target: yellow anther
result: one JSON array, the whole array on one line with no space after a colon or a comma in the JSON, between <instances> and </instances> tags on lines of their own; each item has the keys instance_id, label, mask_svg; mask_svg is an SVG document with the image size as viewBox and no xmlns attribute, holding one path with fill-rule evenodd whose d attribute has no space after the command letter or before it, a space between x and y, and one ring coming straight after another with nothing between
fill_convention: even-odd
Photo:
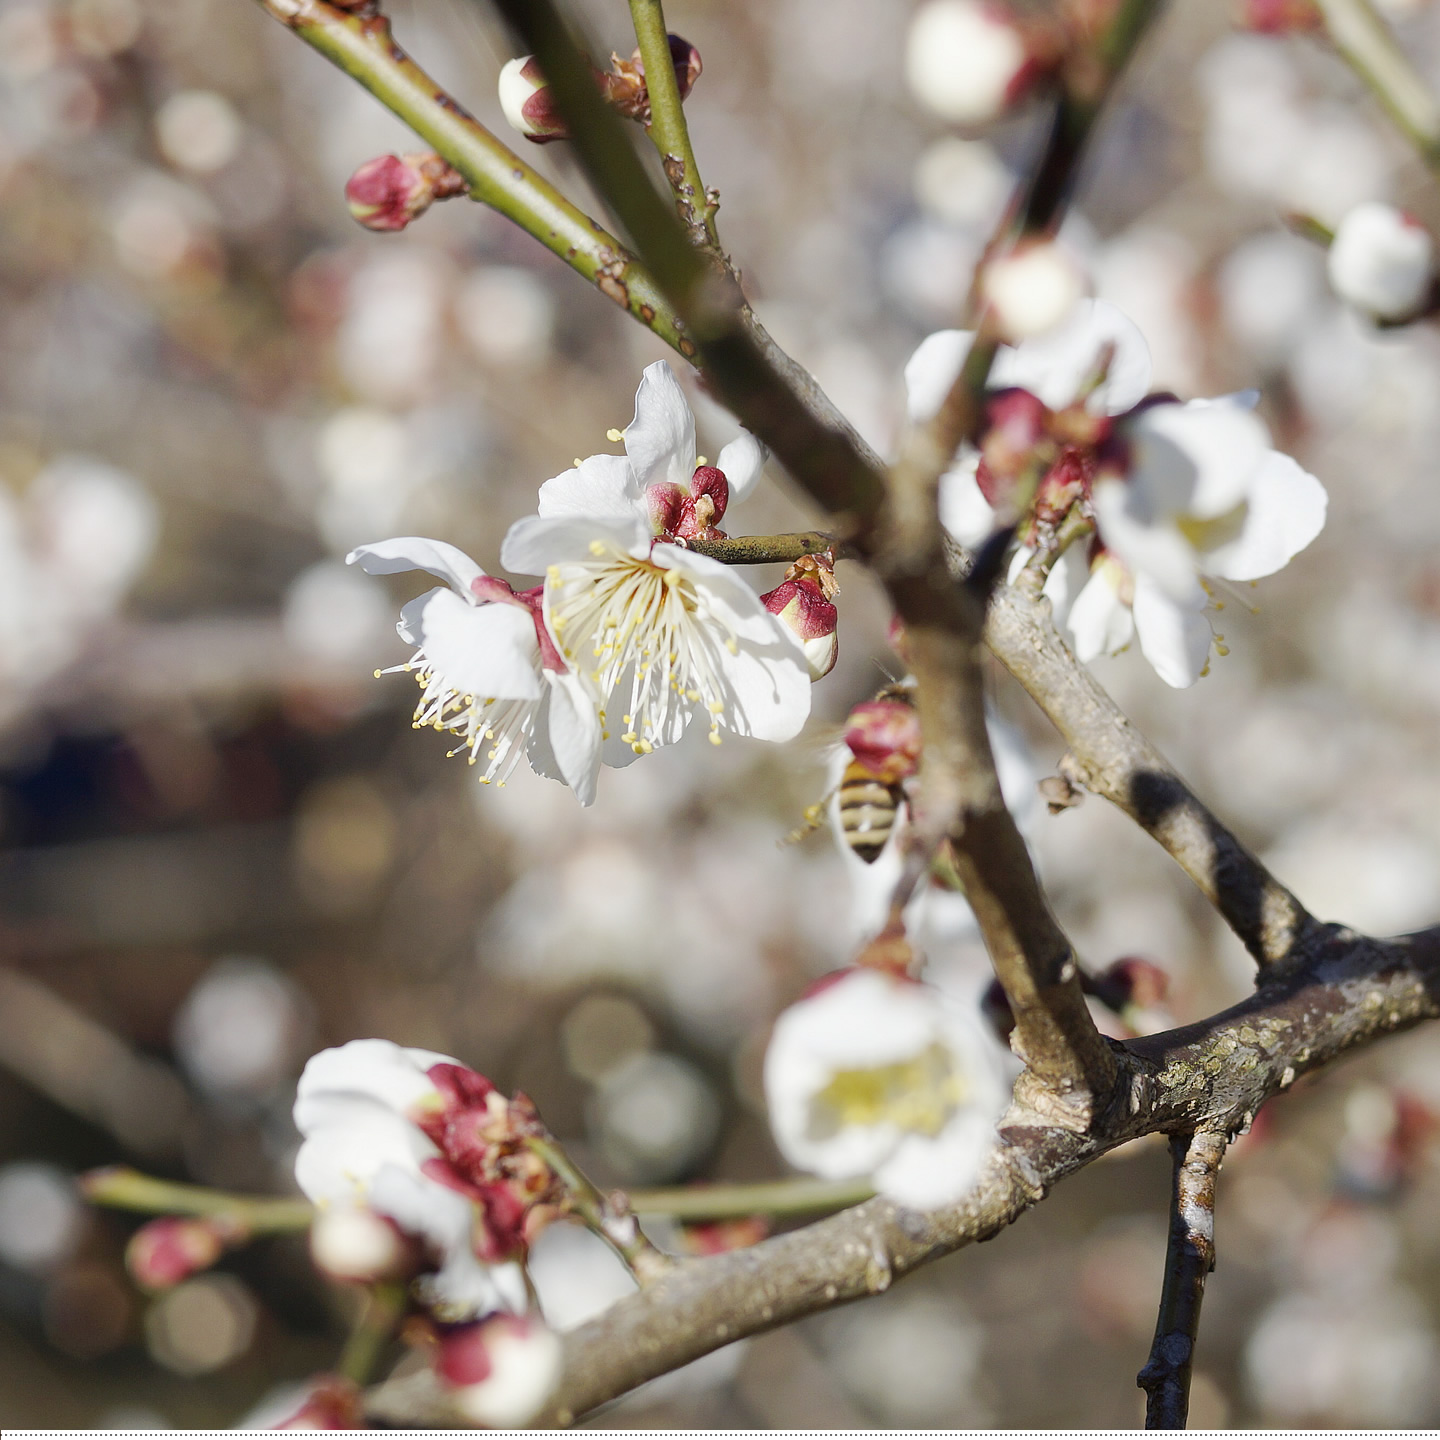
<instances>
[{"instance_id":1,"label":"yellow anther","mask_svg":"<svg viewBox=\"0 0 1440 1440\"><path fill-rule=\"evenodd\" d=\"M383 670L377 668L373 673L374 678L382 678Z\"/></svg>"},{"instance_id":2,"label":"yellow anther","mask_svg":"<svg viewBox=\"0 0 1440 1440\"><path fill-rule=\"evenodd\" d=\"M607 440L613 443L620 443L624 438L624 432L613 427L607 430L606 435Z\"/></svg>"},{"instance_id":3,"label":"yellow anther","mask_svg":"<svg viewBox=\"0 0 1440 1440\"><path fill-rule=\"evenodd\" d=\"M709 740L712 745L720 745L722 742L722 738L718 730L712 730L709 734Z\"/></svg>"},{"instance_id":4,"label":"yellow anther","mask_svg":"<svg viewBox=\"0 0 1440 1440\"><path fill-rule=\"evenodd\" d=\"M709 464L705 456L697 456L696 463L697 468Z\"/></svg>"}]
</instances>

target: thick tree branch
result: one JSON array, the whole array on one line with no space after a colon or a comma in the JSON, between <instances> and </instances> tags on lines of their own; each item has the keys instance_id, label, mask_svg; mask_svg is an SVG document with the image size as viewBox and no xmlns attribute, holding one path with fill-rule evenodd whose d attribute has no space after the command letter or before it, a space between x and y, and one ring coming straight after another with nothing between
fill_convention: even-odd
<instances>
[{"instance_id":1,"label":"thick tree branch","mask_svg":"<svg viewBox=\"0 0 1440 1440\"><path fill-rule=\"evenodd\" d=\"M1397 126L1432 168L1440 169L1440 104L1381 16L1368 0L1316 0L1334 47L1364 81Z\"/></svg>"},{"instance_id":2,"label":"thick tree branch","mask_svg":"<svg viewBox=\"0 0 1440 1440\"><path fill-rule=\"evenodd\" d=\"M1165 1274L1151 1354L1136 1381L1147 1393L1146 1429L1186 1429L1193 1362L1206 1279L1215 1266L1215 1188L1228 1137L1222 1133L1203 1132L1192 1135L1173 1135L1170 1142L1174 1167Z\"/></svg>"},{"instance_id":3,"label":"thick tree branch","mask_svg":"<svg viewBox=\"0 0 1440 1440\"><path fill-rule=\"evenodd\" d=\"M636 1386L735 1340L877 1292L920 1265L995 1233L1045 1196L1055 1183L1123 1142L1152 1132L1229 1136L1249 1122L1266 1099L1349 1051L1440 1014L1440 928L1385 942L1333 926L1318 929L1279 971L1241 1004L1196 1025L1138 1040L1121 1049L1124 1097L1088 1136L1046 1122L1019 1098L1001 1125L1001 1144L988 1161L973 1192L959 1205L920 1215L879 1199L751 1248L682 1263L669 1275L566 1337L567 1364L553 1420L565 1424ZM421 1374L380 1387L370 1398L375 1418L407 1424L455 1424L431 1378Z\"/></svg>"},{"instance_id":4,"label":"thick tree branch","mask_svg":"<svg viewBox=\"0 0 1440 1440\"><path fill-rule=\"evenodd\" d=\"M993 652L1040 705L1067 743L1089 789L1111 801L1147 830L1173 857L1220 912L1263 970L1285 961L1319 924L1187 787L1160 753L1131 723L1086 668L1075 659L1050 622L1048 601L1034 599L1014 588L1004 588L994 596L987 619L986 637Z\"/></svg>"}]
</instances>

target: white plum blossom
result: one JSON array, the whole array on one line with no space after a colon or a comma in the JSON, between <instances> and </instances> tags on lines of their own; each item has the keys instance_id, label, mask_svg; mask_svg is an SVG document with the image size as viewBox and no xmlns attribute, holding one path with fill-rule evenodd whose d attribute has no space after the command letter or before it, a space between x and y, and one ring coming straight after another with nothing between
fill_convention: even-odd
<instances>
[{"instance_id":1,"label":"white plum blossom","mask_svg":"<svg viewBox=\"0 0 1440 1440\"><path fill-rule=\"evenodd\" d=\"M1414 318L1424 306L1435 278L1435 245L1430 233L1417 219L1388 204L1374 201L1355 206L1340 221L1327 256L1328 275L1335 293L1347 303L1381 321L1397 322Z\"/></svg>"},{"instance_id":2,"label":"white plum blossom","mask_svg":"<svg viewBox=\"0 0 1440 1440\"><path fill-rule=\"evenodd\" d=\"M293 1118L303 1140L295 1160L296 1183L324 1216L349 1210L369 1211L394 1223L400 1231L422 1243L435 1257L436 1269L424 1282L428 1301L444 1317L459 1319L503 1309L523 1310L526 1298L522 1272L515 1262L487 1263L475 1254L476 1210L470 1199L451 1185L433 1177L431 1162L442 1161L442 1151L421 1127L420 1120L441 1116L453 1101L434 1077L437 1066L464 1068L448 1056L374 1039L353 1041L310 1058L299 1080Z\"/></svg>"},{"instance_id":3,"label":"white plum blossom","mask_svg":"<svg viewBox=\"0 0 1440 1440\"><path fill-rule=\"evenodd\" d=\"M406 537L358 547L346 559L374 575L421 569L448 582L405 604L397 628L402 639L418 648L410 661L398 668L414 673L422 691L414 723L457 735L472 764L483 763L482 783L504 783L524 753L537 773L570 784L583 805L593 803L600 757L600 725L593 701L561 657L545 627L538 591L516 595L507 583L491 577L458 548L437 540Z\"/></svg>"},{"instance_id":4,"label":"white plum blossom","mask_svg":"<svg viewBox=\"0 0 1440 1440\"><path fill-rule=\"evenodd\" d=\"M594 455L541 487L537 515L515 523L502 545L501 562L511 570L544 575L544 619L562 658L583 681L604 725L603 759L616 766L678 740L694 716L703 717L715 744L722 731L780 742L796 735L810 712L809 673L801 644L732 568L686 548L685 541L712 531L731 500L743 497L757 481L765 458L762 446L747 434L723 449L715 466L697 464L693 415L668 365L659 361L646 369L637 394L635 418L623 434L626 455Z\"/></svg>"},{"instance_id":5,"label":"white plum blossom","mask_svg":"<svg viewBox=\"0 0 1440 1440\"><path fill-rule=\"evenodd\" d=\"M1139 330L1115 307L1099 300L1077 304L1068 323L1045 335L999 351L988 382L993 391L1016 387L1036 396L1052 412L1082 403L1089 416L1111 418L1113 435L1087 462L1095 473L1090 498L1100 541L1085 579L1080 555L1073 547L1052 569L1045 588L1058 620L1067 623L1082 661L1116 652L1138 638L1142 652L1161 678L1175 687L1189 686L1204 672L1215 637L1206 614L1210 601L1205 578L1240 583L1272 574L1313 540L1325 523L1326 499L1324 488L1291 458L1272 449L1265 425L1252 413L1254 393L1183 403L1157 398L1144 405L1151 377L1150 353ZM974 335L948 330L926 338L905 368L910 417L917 424L933 417L962 367ZM1000 517L981 489L979 452L967 445L940 484L940 520L959 543L975 547L993 531ZM1012 580L1031 553L1021 546L1012 564ZM1098 363L1108 354L1108 367L1097 385Z\"/></svg>"},{"instance_id":6,"label":"white plum blossom","mask_svg":"<svg viewBox=\"0 0 1440 1440\"><path fill-rule=\"evenodd\" d=\"M933 0L916 11L908 34L905 59L906 77L914 97L937 115L953 124L976 125L995 119L1023 93L1034 69L1025 39L1000 6L980 0Z\"/></svg>"},{"instance_id":7,"label":"white plum blossom","mask_svg":"<svg viewBox=\"0 0 1440 1440\"><path fill-rule=\"evenodd\" d=\"M1039 398L1051 411L1067 408L1089 387L1084 407L1092 415L1120 415L1143 400L1151 383L1151 355L1141 332L1119 309L1105 301L1086 299L1073 306L1068 321L1048 333L999 350L989 376L989 389L1022 388ZM974 332L949 330L932 333L922 342L904 367L908 419L915 425L932 420L962 368L974 339ZM996 526L996 513L976 481L980 454L969 444L962 447L955 464L940 482L941 521L959 544L974 547L985 540ZM1097 380L1097 366L1106 347L1110 347L1110 361L1103 378Z\"/></svg>"},{"instance_id":8,"label":"white plum blossom","mask_svg":"<svg viewBox=\"0 0 1440 1440\"><path fill-rule=\"evenodd\" d=\"M1142 652L1164 682L1181 689L1205 672L1214 638L1206 612L1210 600L1204 577L1233 582L1253 581L1276 572L1318 535L1324 523L1328 499L1322 485L1289 456L1270 449L1268 429L1250 409L1251 395L1152 405L1122 424L1128 466L1123 477L1103 470L1092 487L1095 518L1101 541L1134 579L1129 603ZM1076 605L1095 587L1100 597L1082 610L1088 629L1072 627L1081 659L1094 658L1089 646L1102 634L1113 644L1124 631L1123 619L1104 611L1127 603L1123 586L1117 587L1113 569L1092 576Z\"/></svg>"},{"instance_id":9,"label":"white plum blossom","mask_svg":"<svg viewBox=\"0 0 1440 1440\"><path fill-rule=\"evenodd\" d=\"M766 1055L764 1081L772 1131L783 1156L796 1167L830 1179L871 1177L878 1191L910 1209L925 1210L954 1202L970 1191L995 1140L995 1125L1009 1097L1006 1056L971 1008L926 985L871 969L851 969L823 981L778 1018Z\"/></svg>"}]
</instances>

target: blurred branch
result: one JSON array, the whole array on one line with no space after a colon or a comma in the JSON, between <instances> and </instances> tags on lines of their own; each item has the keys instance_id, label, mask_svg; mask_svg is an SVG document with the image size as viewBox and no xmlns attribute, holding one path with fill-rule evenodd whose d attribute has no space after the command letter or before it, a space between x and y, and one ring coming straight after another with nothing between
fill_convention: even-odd
<instances>
[{"instance_id":1,"label":"blurred branch","mask_svg":"<svg viewBox=\"0 0 1440 1440\"><path fill-rule=\"evenodd\" d=\"M718 207L705 190L691 142L670 50L668 33L661 0L630 0L630 10L644 69L651 110L650 133L675 196L677 212L695 244L719 254L719 243L713 215Z\"/></svg>"},{"instance_id":2,"label":"blurred branch","mask_svg":"<svg viewBox=\"0 0 1440 1440\"><path fill-rule=\"evenodd\" d=\"M1431 167L1440 169L1440 104L1370 0L1316 0L1331 40L1339 54L1364 81L1399 128Z\"/></svg>"},{"instance_id":3,"label":"blurred branch","mask_svg":"<svg viewBox=\"0 0 1440 1440\"><path fill-rule=\"evenodd\" d=\"M694 354L673 312L649 276L621 244L575 206L444 92L395 42L385 16L355 14L321 0L257 0L265 10L363 86L409 126L466 179L471 195L513 221L682 354Z\"/></svg>"},{"instance_id":4,"label":"blurred branch","mask_svg":"<svg viewBox=\"0 0 1440 1440\"><path fill-rule=\"evenodd\" d=\"M0 1064L63 1108L107 1130L126 1148L143 1155L168 1156L178 1152L190 1108L188 1095L174 1072L160 1062L137 1054L122 1038L37 982L10 969L0 969Z\"/></svg>"},{"instance_id":5,"label":"blurred branch","mask_svg":"<svg viewBox=\"0 0 1440 1440\"><path fill-rule=\"evenodd\" d=\"M337 1373L358 1385L368 1385L386 1348L394 1338L406 1311L407 1292L404 1285L390 1283L369 1286L337 1367Z\"/></svg>"},{"instance_id":6,"label":"blurred branch","mask_svg":"<svg viewBox=\"0 0 1440 1440\"><path fill-rule=\"evenodd\" d=\"M991 603L985 636L993 652L1039 704L1066 741L1087 786L1131 816L1169 852L1222 915L1261 967L1261 972L1286 960L1319 926L1298 901L1190 791L1157 749L1139 732L1090 673L1070 652L1050 621L1048 603L1002 587Z\"/></svg>"},{"instance_id":7,"label":"blurred branch","mask_svg":"<svg viewBox=\"0 0 1440 1440\"><path fill-rule=\"evenodd\" d=\"M244 1196L149 1176L130 1168L117 1166L91 1171L78 1181L82 1193L91 1204L152 1214L190 1215L231 1220L252 1234L293 1232L309 1228L315 1209L307 1200Z\"/></svg>"},{"instance_id":8,"label":"blurred branch","mask_svg":"<svg viewBox=\"0 0 1440 1440\"><path fill-rule=\"evenodd\" d=\"M1086 1136L1052 1124L1018 1100L1000 1126L1001 1141L965 1201L921 1215L880 1199L748 1248L679 1263L668 1275L566 1336L566 1369L553 1421L565 1425L636 1386L736 1340L886 1289L897 1278L963 1246L988 1238L1044 1198L1054 1184L1123 1142L1154 1132L1229 1136L1246 1124L1265 1101L1304 1074L1383 1036L1440 1015L1440 927L1390 942L1373 940L1334 926L1314 935L1296 965L1232 1009L1198 1024L1131 1042L1120 1049L1125 1099ZM427 1424L448 1414L432 1379L419 1375L380 1386L370 1397L372 1415L393 1422Z\"/></svg>"},{"instance_id":9,"label":"blurred branch","mask_svg":"<svg viewBox=\"0 0 1440 1440\"><path fill-rule=\"evenodd\" d=\"M837 1211L860 1203L873 1195L873 1188L868 1182L820 1180L804 1177L746 1184L704 1184L667 1189L627 1191L628 1206L633 1214L664 1216L681 1221L723 1220L760 1215L779 1216L813 1214Z\"/></svg>"},{"instance_id":10,"label":"blurred branch","mask_svg":"<svg viewBox=\"0 0 1440 1440\"><path fill-rule=\"evenodd\" d=\"M1170 1144L1174 1166L1165 1274L1151 1354L1136 1381L1147 1393L1146 1429L1186 1429L1193 1360L1206 1281L1215 1264L1214 1220L1216 1182L1226 1146L1225 1134L1203 1133L1171 1136Z\"/></svg>"}]
</instances>

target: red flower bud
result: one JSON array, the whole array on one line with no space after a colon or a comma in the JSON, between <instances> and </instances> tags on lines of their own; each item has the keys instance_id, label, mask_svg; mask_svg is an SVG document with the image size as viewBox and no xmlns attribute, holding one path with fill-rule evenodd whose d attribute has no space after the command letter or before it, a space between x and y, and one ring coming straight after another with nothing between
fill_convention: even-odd
<instances>
[{"instance_id":1,"label":"red flower bud","mask_svg":"<svg viewBox=\"0 0 1440 1440\"><path fill-rule=\"evenodd\" d=\"M448 1328L441 1336L435 1362L435 1373L451 1393L451 1403L466 1419L495 1428L515 1428L527 1425L538 1414L553 1391L560 1374L561 1350L559 1339L536 1319L499 1313L477 1323Z\"/></svg>"},{"instance_id":2,"label":"red flower bud","mask_svg":"<svg viewBox=\"0 0 1440 1440\"><path fill-rule=\"evenodd\" d=\"M826 598L818 581L803 575L784 582L761 598L761 603L795 635L802 645L812 681L822 679L834 666L838 652L838 612L834 604Z\"/></svg>"},{"instance_id":3,"label":"red flower bud","mask_svg":"<svg viewBox=\"0 0 1440 1440\"><path fill-rule=\"evenodd\" d=\"M914 706L907 701L893 698L868 701L854 707L847 719L844 739L854 758L885 784L895 784L916 773L921 756L922 744L919 718Z\"/></svg>"},{"instance_id":4,"label":"red flower bud","mask_svg":"<svg viewBox=\"0 0 1440 1440\"><path fill-rule=\"evenodd\" d=\"M1093 453L1088 453L1075 446L1066 446L1056 462L1045 475L1038 488L1034 505L1035 520L1045 524L1058 525L1076 501L1088 496L1095 469Z\"/></svg>"},{"instance_id":5,"label":"red flower bud","mask_svg":"<svg viewBox=\"0 0 1440 1440\"><path fill-rule=\"evenodd\" d=\"M389 155L377 157L361 166L347 182L345 194L350 212L359 223L372 230L389 232L402 230L437 200L464 193L468 188L462 176L432 151L401 156Z\"/></svg>"},{"instance_id":6,"label":"red flower bud","mask_svg":"<svg viewBox=\"0 0 1440 1440\"><path fill-rule=\"evenodd\" d=\"M213 1265L224 1252L232 1236L229 1228L206 1218L164 1217L146 1223L132 1237L126 1249L126 1265L137 1284L148 1290L166 1289Z\"/></svg>"},{"instance_id":7,"label":"red flower bud","mask_svg":"<svg viewBox=\"0 0 1440 1440\"><path fill-rule=\"evenodd\" d=\"M679 94L682 101L687 98L703 68L700 53L694 45L675 34L670 33L668 39L672 63L674 67Z\"/></svg>"},{"instance_id":8,"label":"red flower bud","mask_svg":"<svg viewBox=\"0 0 1440 1440\"><path fill-rule=\"evenodd\" d=\"M1315 0L1243 0L1239 24L1243 28L1262 33L1283 33L1323 29L1323 16Z\"/></svg>"},{"instance_id":9,"label":"red flower bud","mask_svg":"<svg viewBox=\"0 0 1440 1440\"><path fill-rule=\"evenodd\" d=\"M672 530L677 538L688 540L705 536L715 531L728 506L729 488L726 476L717 467L705 465L697 468L692 477L689 495L682 499L679 517Z\"/></svg>"}]
</instances>

